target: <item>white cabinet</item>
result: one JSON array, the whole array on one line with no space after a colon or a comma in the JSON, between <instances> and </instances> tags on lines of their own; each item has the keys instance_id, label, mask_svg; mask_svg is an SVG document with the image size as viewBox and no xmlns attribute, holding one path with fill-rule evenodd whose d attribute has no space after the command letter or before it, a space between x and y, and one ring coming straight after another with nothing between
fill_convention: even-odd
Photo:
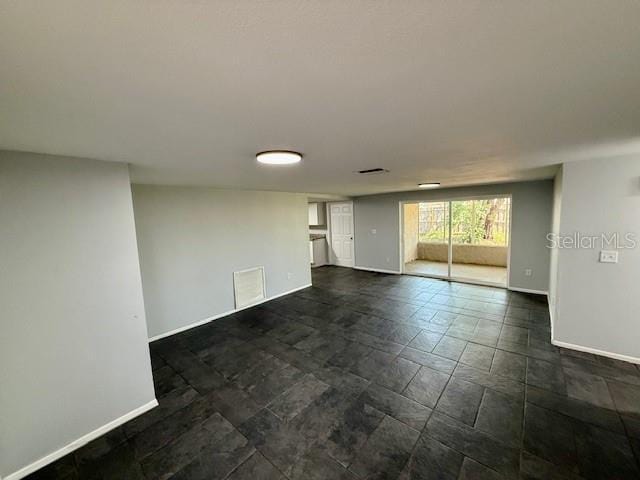
<instances>
[{"instance_id":1,"label":"white cabinet","mask_svg":"<svg viewBox=\"0 0 640 480\"><path fill-rule=\"evenodd\" d=\"M325 237L321 237L310 241L310 249L311 263L312 267L316 267L321 266L328 264L327 242Z\"/></svg>"},{"instance_id":2,"label":"white cabinet","mask_svg":"<svg viewBox=\"0 0 640 480\"><path fill-rule=\"evenodd\" d=\"M308 205L309 215L309 226L321 226L326 225L325 203L309 203Z\"/></svg>"}]
</instances>

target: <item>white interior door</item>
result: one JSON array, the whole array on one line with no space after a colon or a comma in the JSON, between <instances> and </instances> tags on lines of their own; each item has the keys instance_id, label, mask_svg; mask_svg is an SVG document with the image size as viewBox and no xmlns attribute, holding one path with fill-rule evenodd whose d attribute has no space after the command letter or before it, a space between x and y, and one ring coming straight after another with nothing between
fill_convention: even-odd
<instances>
[{"instance_id":1,"label":"white interior door","mask_svg":"<svg viewBox=\"0 0 640 480\"><path fill-rule=\"evenodd\" d=\"M354 259L353 206L351 202L343 203L330 203L330 212L331 245L334 264L341 266L354 267Z\"/></svg>"}]
</instances>

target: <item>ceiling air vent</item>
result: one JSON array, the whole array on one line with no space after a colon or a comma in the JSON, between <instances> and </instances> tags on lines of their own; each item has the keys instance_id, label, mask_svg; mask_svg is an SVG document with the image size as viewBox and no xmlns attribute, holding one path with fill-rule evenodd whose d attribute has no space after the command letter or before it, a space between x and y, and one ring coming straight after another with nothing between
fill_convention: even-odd
<instances>
[{"instance_id":1,"label":"ceiling air vent","mask_svg":"<svg viewBox=\"0 0 640 480\"><path fill-rule=\"evenodd\" d=\"M375 168L371 169L367 169L358 171L357 173L367 175L372 175L379 174L388 173L389 171L383 168Z\"/></svg>"},{"instance_id":2,"label":"ceiling air vent","mask_svg":"<svg viewBox=\"0 0 640 480\"><path fill-rule=\"evenodd\" d=\"M265 282L264 267L257 267L250 269L234 272L234 293L236 310L256 303L265 299Z\"/></svg>"}]
</instances>

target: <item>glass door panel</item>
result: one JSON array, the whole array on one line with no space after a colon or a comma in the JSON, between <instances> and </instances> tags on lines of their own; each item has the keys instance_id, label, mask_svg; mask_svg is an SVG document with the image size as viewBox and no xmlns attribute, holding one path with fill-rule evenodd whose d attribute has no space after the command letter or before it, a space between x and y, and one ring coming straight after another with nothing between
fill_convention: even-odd
<instances>
[{"instance_id":1,"label":"glass door panel","mask_svg":"<svg viewBox=\"0 0 640 480\"><path fill-rule=\"evenodd\" d=\"M510 197L495 197L497 198L477 199L451 202L451 244L450 278L506 286L507 277L510 201Z\"/></svg>"},{"instance_id":2,"label":"glass door panel","mask_svg":"<svg viewBox=\"0 0 640 480\"><path fill-rule=\"evenodd\" d=\"M405 273L410 273L445 278L449 277L449 201L439 202L422 202L414 204L404 204L405 230L404 267ZM407 235L408 229L412 229L415 234Z\"/></svg>"}]
</instances>

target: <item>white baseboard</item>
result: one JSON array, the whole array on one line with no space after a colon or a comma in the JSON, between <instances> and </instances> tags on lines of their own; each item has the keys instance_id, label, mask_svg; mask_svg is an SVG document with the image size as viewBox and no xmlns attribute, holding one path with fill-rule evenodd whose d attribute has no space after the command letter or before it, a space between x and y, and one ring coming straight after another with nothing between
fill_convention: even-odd
<instances>
[{"instance_id":1,"label":"white baseboard","mask_svg":"<svg viewBox=\"0 0 640 480\"><path fill-rule=\"evenodd\" d=\"M640 358L605 351L594 348L577 345L552 339L551 343L556 346L578 351L584 352L607 357L627 362L636 364L640 364Z\"/></svg>"},{"instance_id":2,"label":"white baseboard","mask_svg":"<svg viewBox=\"0 0 640 480\"><path fill-rule=\"evenodd\" d=\"M400 271L388 270L384 269L370 268L366 267L354 266L353 269L365 271L369 271L379 273L393 274L400 275L401 273Z\"/></svg>"},{"instance_id":3,"label":"white baseboard","mask_svg":"<svg viewBox=\"0 0 640 480\"><path fill-rule=\"evenodd\" d=\"M512 287L510 286L509 285L508 290L517 292L533 294L544 295L548 295L548 291L539 290L516 287Z\"/></svg>"},{"instance_id":4,"label":"white baseboard","mask_svg":"<svg viewBox=\"0 0 640 480\"><path fill-rule=\"evenodd\" d=\"M270 297L250 305L240 308L230 310L204 319L170 331L150 337L148 341L151 342L180 333L205 324L218 319L246 309L251 308L278 298L312 286L312 284L307 284Z\"/></svg>"},{"instance_id":5,"label":"white baseboard","mask_svg":"<svg viewBox=\"0 0 640 480\"><path fill-rule=\"evenodd\" d=\"M155 399L141 406L118 418L81 437L80 438L26 466L17 471L6 476L3 480L19 480L85 445L91 441L105 434L110 431L157 406L159 402Z\"/></svg>"}]
</instances>

